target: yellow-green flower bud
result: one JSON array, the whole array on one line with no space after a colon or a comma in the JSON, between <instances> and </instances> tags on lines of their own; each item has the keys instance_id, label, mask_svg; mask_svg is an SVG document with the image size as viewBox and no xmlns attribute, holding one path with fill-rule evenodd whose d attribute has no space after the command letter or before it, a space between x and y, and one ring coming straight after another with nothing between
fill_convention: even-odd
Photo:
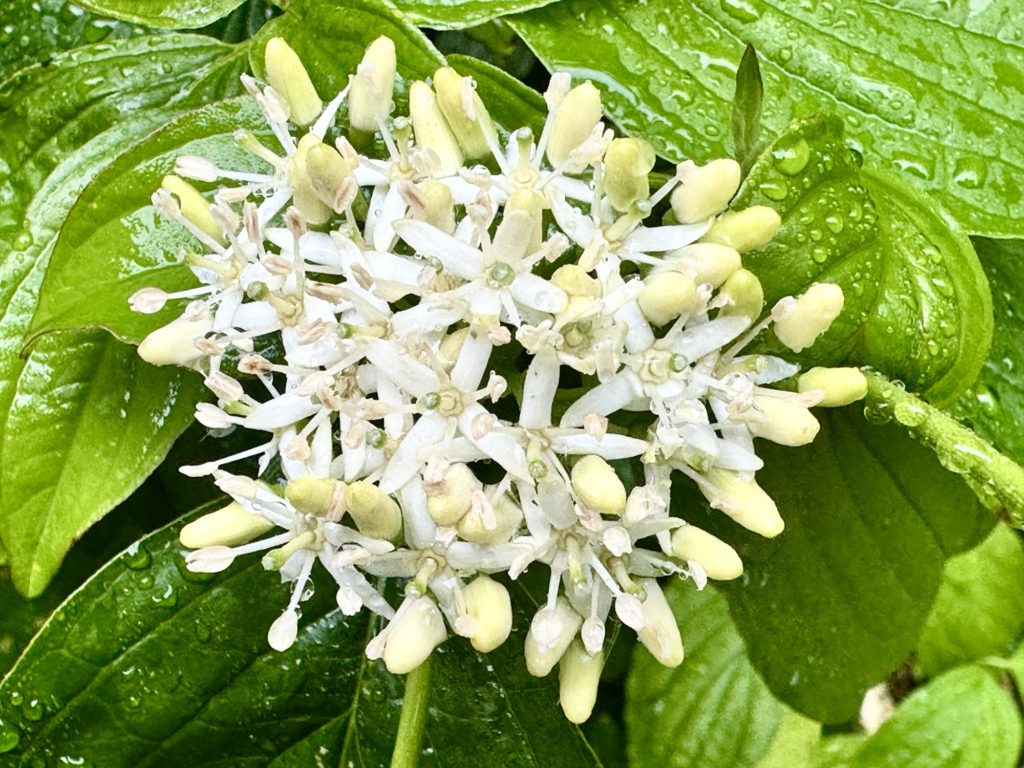
<instances>
[{"instance_id":1,"label":"yellow-green flower bud","mask_svg":"<svg viewBox=\"0 0 1024 768\"><path fill-rule=\"evenodd\" d=\"M247 512L238 502L233 502L218 510L206 514L184 526L178 534L181 545L189 549L198 549L211 546L223 546L232 547L247 543L255 539L274 528L274 524L262 516Z\"/></svg>"},{"instance_id":2,"label":"yellow-green flower bud","mask_svg":"<svg viewBox=\"0 0 1024 768\"><path fill-rule=\"evenodd\" d=\"M817 405L828 407L844 406L860 400L866 396L868 385L866 377L859 369L850 367L838 368L815 367L801 375L798 380L798 391L802 393L820 391L823 396Z\"/></svg>"},{"instance_id":3,"label":"yellow-green flower bud","mask_svg":"<svg viewBox=\"0 0 1024 768\"><path fill-rule=\"evenodd\" d=\"M532 224L528 243L524 253L528 255L536 252L541 247L543 236L543 212L547 201L543 194L532 188L518 188L513 190L508 199L504 208L504 216L507 217L515 211L524 211Z\"/></svg>"},{"instance_id":4,"label":"yellow-green flower bud","mask_svg":"<svg viewBox=\"0 0 1024 768\"><path fill-rule=\"evenodd\" d=\"M624 485L608 462L596 455L586 455L574 465L571 472L571 483L573 490L583 505L600 514L619 516L624 512L627 497Z\"/></svg>"},{"instance_id":5,"label":"yellow-green flower bud","mask_svg":"<svg viewBox=\"0 0 1024 768\"><path fill-rule=\"evenodd\" d=\"M150 364L159 366L168 365L187 366L203 357L203 353L196 347L196 341L212 330L213 320L210 315L197 320L190 320L182 316L148 334L139 345L137 350L140 357Z\"/></svg>"},{"instance_id":6,"label":"yellow-green flower bud","mask_svg":"<svg viewBox=\"0 0 1024 768\"><path fill-rule=\"evenodd\" d=\"M454 463L448 469L442 482L427 485L427 509L430 516L438 525L453 526L468 512L472 503L472 492L482 489L482 484L466 464Z\"/></svg>"},{"instance_id":7,"label":"yellow-green flower bud","mask_svg":"<svg viewBox=\"0 0 1024 768\"><path fill-rule=\"evenodd\" d=\"M638 298L638 304L645 317L656 326L663 325L693 311L696 307L698 302L697 286L692 276L673 270L663 270L649 275L644 281L644 286Z\"/></svg>"},{"instance_id":8,"label":"yellow-green flower bud","mask_svg":"<svg viewBox=\"0 0 1024 768\"><path fill-rule=\"evenodd\" d=\"M473 622L472 634L470 640L475 650L484 653L494 650L506 641L511 631L513 617L510 597L507 589L500 583L485 575L480 575L467 585L463 593L467 611Z\"/></svg>"},{"instance_id":9,"label":"yellow-green flower bud","mask_svg":"<svg viewBox=\"0 0 1024 768\"><path fill-rule=\"evenodd\" d=\"M719 300L724 302L719 313L724 316L743 316L754 320L760 316L764 305L764 294L762 286L758 278L748 270L741 268L733 273L721 287L718 294Z\"/></svg>"},{"instance_id":10,"label":"yellow-green flower bud","mask_svg":"<svg viewBox=\"0 0 1024 768\"><path fill-rule=\"evenodd\" d=\"M778 444L794 447L809 444L817 435L820 425L809 409L799 402L795 402L794 397L761 395L753 398L754 409L748 413L747 424L752 435L770 440Z\"/></svg>"},{"instance_id":11,"label":"yellow-green flower bud","mask_svg":"<svg viewBox=\"0 0 1024 768\"><path fill-rule=\"evenodd\" d=\"M735 249L715 243L695 243L681 248L668 254L667 262L675 268L691 273L697 284L709 284L716 289L720 286L741 267L740 255Z\"/></svg>"},{"instance_id":12,"label":"yellow-green flower bud","mask_svg":"<svg viewBox=\"0 0 1024 768\"><path fill-rule=\"evenodd\" d=\"M647 199L650 195L648 175L654 167L655 155L653 148L649 143L641 139L629 138L616 138L610 142L604 158L605 170L603 181L605 192L613 207L622 212L628 211L636 202Z\"/></svg>"},{"instance_id":13,"label":"yellow-green flower bud","mask_svg":"<svg viewBox=\"0 0 1024 768\"><path fill-rule=\"evenodd\" d=\"M552 166L556 168L560 167L568 161L571 153L590 136L602 115L601 97L600 92L591 82L587 81L570 90L558 107L552 120L551 129L546 150L547 157Z\"/></svg>"},{"instance_id":14,"label":"yellow-green flower bud","mask_svg":"<svg viewBox=\"0 0 1024 768\"><path fill-rule=\"evenodd\" d=\"M740 577L744 570L742 560L731 546L709 533L693 525L685 525L674 532L671 539L672 554L682 560L697 562L703 569L708 577L715 580L731 580Z\"/></svg>"},{"instance_id":15,"label":"yellow-green flower bud","mask_svg":"<svg viewBox=\"0 0 1024 768\"><path fill-rule=\"evenodd\" d=\"M315 143L309 149L306 155L306 168L313 191L322 203L337 213L342 213L351 202L359 188L354 176L352 165L339 154L334 148L322 143Z\"/></svg>"},{"instance_id":16,"label":"yellow-green flower bud","mask_svg":"<svg viewBox=\"0 0 1024 768\"><path fill-rule=\"evenodd\" d=\"M799 352L813 344L818 337L827 330L843 308L844 298L842 290L838 285L829 283L816 283L809 288L798 298L787 297L779 302L773 310L774 326L775 334L783 344L795 352Z\"/></svg>"},{"instance_id":17,"label":"yellow-green flower bud","mask_svg":"<svg viewBox=\"0 0 1024 768\"><path fill-rule=\"evenodd\" d=\"M450 370L457 360L463 345L470 332L471 328L467 326L447 334L442 340L439 347L438 356L446 370Z\"/></svg>"},{"instance_id":18,"label":"yellow-green flower bud","mask_svg":"<svg viewBox=\"0 0 1024 768\"><path fill-rule=\"evenodd\" d=\"M295 152L289 162L287 173L287 181L293 192L293 202L307 222L314 225L324 224L331 218L332 210L320 198L314 190L307 163L309 152L315 147L323 145L320 138L311 133L307 133L299 141Z\"/></svg>"},{"instance_id":19,"label":"yellow-green flower bud","mask_svg":"<svg viewBox=\"0 0 1024 768\"><path fill-rule=\"evenodd\" d=\"M496 132L488 112L482 101L476 92L472 78L463 78L451 67L442 67L435 72L433 82L440 108L467 159L477 159L491 155L487 136L490 135L493 141L497 142Z\"/></svg>"},{"instance_id":20,"label":"yellow-green flower bud","mask_svg":"<svg viewBox=\"0 0 1024 768\"><path fill-rule=\"evenodd\" d=\"M424 81L414 81L409 89L409 109L417 144L422 148L430 149L437 158L438 166L435 170L444 174L452 174L457 173L463 162L462 152L438 104L434 91Z\"/></svg>"},{"instance_id":21,"label":"yellow-green flower bud","mask_svg":"<svg viewBox=\"0 0 1024 768\"><path fill-rule=\"evenodd\" d=\"M342 482L334 479L309 476L303 476L290 481L285 489L285 497L299 512L324 518L334 521L340 520L345 510L346 494L346 485Z\"/></svg>"},{"instance_id":22,"label":"yellow-green flower bud","mask_svg":"<svg viewBox=\"0 0 1024 768\"><path fill-rule=\"evenodd\" d=\"M414 202L410 207L413 218L429 224L449 234L453 233L456 226L454 200L451 191L447 185L435 180L429 179L419 182L415 185Z\"/></svg>"},{"instance_id":23,"label":"yellow-green flower bud","mask_svg":"<svg viewBox=\"0 0 1024 768\"><path fill-rule=\"evenodd\" d=\"M564 597L558 597L553 608L543 608L535 614L526 638L524 654L527 668L530 674L539 677L546 676L561 658L582 625L582 617L575 611Z\"/></svg>"},{"instance_id":24,"label":"yellow-green flower bud","mask_svg":"<svg viewBox=\"0 0 1024 768\"><path fill-rule=\"evenodd\" d=\"M718 468L713 468L704 473L704 477L714 488L709 488L701 485L701 491L707 498L712 507L723 512L740 525L767 538L772 538L780 534L784 528L784 523L773 500L753 479L745 479L736 472Z\"/></svg>"},{"instance_id":25,"label":"yellow-green flower bud","mask_svg":"<svg viewBox=\"0 0 1024 768\"><path fill-rule=\"evenodd\" d=\"M428 658L435 648L447 639L447 631L440 611L432 599L425 596L417 599L392 621L387 629L388 633L382 656L386 668L393 674L406 674L417 668Z\"/></svg>"},{"instance_id":26,"label":"yellow-green flower bud","mask_svg":"<svg viewBox=\"0 0 1024 768\"><path fill-rule=\"evenodd\" d=\"M348 485L346 496L346 509L353 519L359 531L369 537L395 540L401 532L403 522L400 508L396 501L373 484L363 481L356 481Z\"/></svg>"},{"instance_id":27,"label":"yellow-green flower bud","mask_svg":"<svg viewBox=\"0 0 1024 768\"><path fill-rule=\"evenodd\" d=\"M555 270L550 279L552 283L563 290L571 298L577 298L582 297L596 299L600 298L602 291L600 282L588 274L584 269L574 264L566 264Z\"/></svg>"},{"instance_id":28,"label":"yellow-green flower bud","mask_svg":"<svg viewBox=\"0 0 1024 768\"><path fill-rule=\"evenodd\" d=\"M323 108L323 104L304 66L295 51L281 37L274 37L268 43L265 50L266 75L270 85L288 104L291 120L300 125L306 125L313 122L320 114Z\"/></svg>"},{"instance_id":29,"label":"yellow-green flower bud","mask_svg":"<svg viewBox=\"0 0 1024 768\"><path fill-rule=\"evenodd\" d=\"M685 174L680 184L673 192L671 199L671 205L678 221L682 223L694 223L702 221L723 211L738 189L742 177L740 165L732 159L717 159L701 167L695 167Z\"/></svg>"},{"instance_id":30,"label":"yellow-green flower bud","mask_svg":"<svg viewBox=\"0 0 1024 768\"><path fill-rule=\"evenodd\" d=\"M654 579L644 579L637 582L646 593L646 598L642 604L643 614L646 621L645 626L636 633L643 644L660 663L668 667L675 667L682 663L684 656L684 650L681 636L676 619L660 587Z\"/></svg>"},{"instance_id":31,"label":"yellow-green flower bud","mask_svg":"<svg viewBox=\"0 0 1024 768\"><path fill-rule=\"evenodd\" d=\"M348 97L348 107L349 119L352 130L371 132L378 130L378 122L384 119L391 112L396 66L396 56L394 43L389 37L381 36L368 46L355 75L352 79Z\"/></svg>"},{"instance_id":32,"label":"yellow-green flower bud","mask_svg":"<svg viewBox=\"0 0 1024 768\"><path fill-rule=\"evenodd\" d=\"M220 243L226 242L223 232L211 213L210 204L202 194L193 186L176 175L167 175L162 180L161 187L177 198L182 217Z\"/></svg>"},{"instance_id":33,"label":"yellow-green flower bud","mask_svg":"<svg viewBox=\"0 0 1024 768\"><path fill-rule=\"evenodd\" d=\"M493 503L494 525L493 529L488 527L483 517L472 509L458 521L457 528L459 535L463 540L478 544L491 544L508 542L515 531L519 529L524 517L521 507L514 501L506 495L501 495Z\"/></svg>"},{"instance_id":34,"label":"yellow-green flower bud","mask_svg":"<svg viewBox=\"0 0 1024 768\"><path fill-rule=\"evenodd\" d=\"M728 211L722 215L702 238L702 242L716 243L732 247L741 254L762 247L772 240L781 225L781 218L775 210L766 206L753 206L740 211Z\"/></svg>"},{"instance_id":35,"label":"yellow-green flower bud","mask_svg":"<svg viewBox=\"0 0 1024 768\"><path fill-rule=\"evenodd\" d=\"M560 705L567 719L579 725L589 719L596 701L599 683L604 664L604 656L602 652L592 655L588 653L581 641L577 639L572 642L559 662Z\"/></svg>"}]
</instances>

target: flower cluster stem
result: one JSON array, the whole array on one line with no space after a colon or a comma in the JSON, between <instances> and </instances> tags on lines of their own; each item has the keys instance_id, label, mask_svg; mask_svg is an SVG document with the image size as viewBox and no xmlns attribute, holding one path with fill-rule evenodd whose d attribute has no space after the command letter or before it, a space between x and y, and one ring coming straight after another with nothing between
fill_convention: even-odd
<instances>
[{"instance_id":1,"label":"flower cluster stem","mask_svg":"<svg viewBox=\"0 0 1024 768\"><path fill-rule=\"evenodd\" d=\"M432 653L422 664L408 674L395 746L391 762L391 768L415 768L420 755L424 729L429 706L431 669L433 658Z\"/></svg>"}]
</instances>

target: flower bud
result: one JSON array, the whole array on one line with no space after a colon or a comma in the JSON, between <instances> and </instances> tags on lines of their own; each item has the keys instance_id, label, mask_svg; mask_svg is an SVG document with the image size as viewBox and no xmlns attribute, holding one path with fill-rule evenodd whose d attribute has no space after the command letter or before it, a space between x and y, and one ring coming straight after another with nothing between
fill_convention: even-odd
<instances>
[{"instance_id":1,"label":"flower bud","mask_svg":"<svg viewBox=\"0 0 1024 768\"><path fill-rule=\"evenodd\" d=\"M449 67L442 67L435 72L433 82L440 108L467 159L477 159L490 155L490 145L486 136L491 135L493 141L497 143L497 136L487 109L476 92L472 78L459 76L455 70Z\"/></svg>"},{"instance_id":2,"label":"flower bud","mask_svg":"<svg viewBox=\"0 0 1024 768\"><path fill-rule=\"evenodd\" d=\"M762 247L772 240L781 225L781 218L774 209L764 206L753 206L740 211L728 211L722 215L702 238L702 242L716 243L732 247L741 254Z\"/></svg>"},{"instance_id":3,"label":"flower bud","mask_svg":"<svg viewBox=\"0 0 1024 768\"><path fill-rule=\"evenodd\" d=\"M787 297L779 301L773 309L774 331L776 335L783 344L795 352L799 352L813 344L819 335L825 332L840 313L844 304L843 290L838 285L829 283L816 283L810 287L798 298Z\"/></svg>"},{"instance_id":4,"label":"flower bud","mask_svg":"<svg viewBox=\"0 0 1024 768\"><path fill-rule=\"evenodd\" d=\"M700 167L693 166L684 172L680 185L672 192L671 205L678 221L682 223L694 223L702 221L723 211L738 189L742 177L740 165L733 159L718 159Z\"/></svg>"},{"instance_id":5,"label":"flower bud","mask_svg":"<svg viewBox=\"0 0 1024 768\"><path fill-rule=\"evenodd\" d=\"M677 269L691 273L696 284L709 284L716 289L720 286L741 267L740 255L735 249L715 243L695 243L678 249L668 254L666 261Z\"/></svg>"},{"instance_id":6,"label":"flower bud","mask_svg":"<svg viewBox=\"0 0 1024 768\"><path fill-rule=\"evenodd\" d=\"M418 598L395 618L387 628L388 634L382 656L386 668L393 674L406 674L417 668L428 658L435 648L447 639L447 631L440 611L432 599L425 597Z\"/></svg>"},{"instance_id":7,"label":"flower bud","mask_svg":"<svg viewBox=\"0 0 1024 768\"><path fill-rule=\"evenodd\" d=\"M390 540L396 539L402 531L402 514L398 503L375 485L365 481L357 481L347 485L346 500L346 509L353 519L359 531L368 537Z\"/></svg>"},{"instance_id":8,"label":"flower bud","mask_svg":"<svg viewBox=\"0 0 1024 768\"><path fill-rule=\"evenodd\" d=\"M653 148L649 143L641 139L629 138L616 138L610 142L604 158L605 170L603 181L605 193L614 208L623 212L628 211L636 202L647 199L650 195L648 175L654 167L655 155Z\"/></svg>"},{"instance_id":9,"label":"flower bud","mask_svg":"<svg viewBox=\"0 0 1024 768\"><path fill-rule=\"evenodd\" d=\"M571 482L573 490L583 505L600 514L619 516L624 512L627 498L625 487L613 468L602 458L596 455L586 455L574 465L571 472Z\"/></svg>"},{"instance_id":10,"label":"flower bud","mask_svg":"<svg viewBox=\"0 0 1024 768\"><path fill-rule=\"evenodd\" d=\"M702 485L701 490L713 508L720 510L743 527L767 538L773 538L783 531L784 523L773 500L753 479L744 479L737 472L718 468L707 470L703 476L714 488L708 488Z\"/></svg>"},{"instance_id":11,"label":"flower bud","mask_svg":"<svg viewBox=\"0 0 1024 768\"><path fill-rule=\"evenodd\" d=\"M351 164L340 155L337 150L323 143L317 143L310 147L306 156L306 168L312 189L320 201L337 213L342 213L352 201L358 189Z\"/></svg>"},{"instance_id":12,"label":"flower bud","mask_svg":"<svg viewBox=\"0 0 1024 768\"><path fill-rule=\"evenodd\" d=\"M592 655L585 649L580 639L572 641L559 663L560 704L567 719L571 722L578 724L585 722L590 716L596 701L599 683L604 664L604 657L602 652Z\"/></svg>"},{"instance_id":13,"label":"flower bud","mask_svg":"<svg viewBox=\"0 0 1024 768\"><path fill-rule=\"evenodd\" d=\"M463 345L470 332L471 328L467 326L447 334L442 340L439 347L438 356L446 370L450 370L457 360Z\"/></svg>"},{"instance_id":14,"label":"flower bud","mask_svg":"<svg viewBox=\"0 0 1024 768\"><path fill-rule=\"evenodd\" d=\"M295 51L281 37L274 37L268 43L265 50L266 75L270 85L288 104L291 119L299 125L306 125L313 122L320 114L323 108L323 104L305 68Z\"/></svg>"},{"instance_id":15,"label":"flower bud","mask_svg":"<svg viewBox=\"0 0 1024 768\"><path fill-rule=\"evenodd\" d=\"M525 641L525 660L529 673L538 677L546 676L563 655L582 624L582 618L571 606L565 598L559 597L556 601L554 608L543 608L535 614Z\"/></svg>"},{"instance_id":16,"label":"flower bud","mask_svg":"<svg viewBox=\"0 0 1024 768\"><path fill-rule=\"evenodd\" d=\"M644 287L638 298L638 304L645 317L653 324L657 326L663 325L674 320L680 316L691 312L697 307L698 301L697 287L693 278L686 274L673 270L664 270L650 274L644 281Z\"/></svg>"},{"instance_id":17,"label":"flower bud","mask_svg":"<svg viewBox=\"0 0 1024 768\"><path fill-rule=\"evenodd\" d=\"M642 579L638 583L646 593L646 598L643 603L643 610L646 621L645 626L637 632L638 638L659 662L668 667L675 667L682 663L684 656L682 640L676 619L658 583L653 579Z\"/></svg>"},{"instance_id":18,"label":"flower bud","mask_svg":"<svg viewBox=\"0 0 1024 768\"><path fill-rule=\"evenodd\" d=\"M329 478L303 476L290 481L285 489L285 497L299 512L335 521L340 520L345 509L346 495L346 487L343 482Z\"/></svg>"},{"instance_id":19,"label":"flower bud","mask_svg":"<svg viewBox=\"0 0 1024 768\"><path fill-rule=\"evenodd\" d=\"M553 167L558 168L565 164L569 159L571 152L588 138L601 118L602 112L600 91L590 82L586 81L570 90L558 107L553 116L546 152L547 158Z\"/></svg>"},{"instance_id":20,"label":"flower bud","mask_svg":"<svg viewBox=\"0 0 1024 768\"><path fill-rule=\"evenodd\" d=\"M325 224L330 218L332 211L320 198L314 190L307 163L309 153L313 148L322 145L320 138L311 133L307 133L299 141L295 152L290 159L287 171L287 182L293 191L293 203L308 223L315 225Z\"/></svg>"},{"instance_id":21,"label":"flower bud","mask_svg":"<svg viewBox=\"0 0 1024 768\"><path fill-rule=\"evenodd\" d=\"M529 238L524 253L527 255L535 253L541 248L543 233L543 213L546 202L545 196L533 188L516 188L511 192L504 208L504 214L506 218L516 211L523 211L528 216L531 223Z\"/></svg>"},{"instance_id":22,"label":"flower bud","mask_svg":"<svg viewBox=\"0 0 1024 768\"><path fill-rule=\"evenodd\" d=\"M463 162L462 152L438 105L434 91L425 82L415 80L409 88L409 108L417 145L422 148L430 149L436 157L438 164L437 171L446 175L457 173Z\"/></svg>"},{"instance_id":23,"label":"flower bud","mask_svg":"<svg viewBox=\"0 0 1024 768\"><path fill-rule=\"evenodd\" d=\"M187 569L194 573L218 573L228 568L236 557L235 552L232 548L222 545L213 545L194 550L188 554L185 561Z\"/></svg>"},{"instance_id":24,"label":"flower bud","mask_svg":"<svg viewBox=\"0 0 1024 768\"><path fill-rule=\"evenodd\" d=\"M672 554L682 560L697 562L703 569L708 577L715 580L731 580L743 575L743 564L739 556L731 546L709 533L693 525L685 525L674 532L671 539Z\"/></svg>"},{"instance_id":25,"label":"flower bud","mask_svg":"<svg viewBox=\"0 0 1024 768\"><path fill-rule=\"evenodd\" d=\"M189 523L181 529L179 536L180 544L189 549L200 549L204 547L217 546L233 547L250 542L274 528L274 524L262 516L248 512L238 502L233 502L222 508L206 514Z\"/></svg>"},{"instance_id":26,"label":"flower bud","mask_svg":"<svg viewBox=\"0 0 1024 768\"><path fill-rule=\"evenodd\" d=\"M457 463L450 466L442 482L427 484L427 507L429 515L438 525L453 526L468 512L472 503L472 492L482 489L482 484L466 464Z\"/></svg>"},{"instance_id":27,"label":"flower bud","mask_svg":"<svg viewBox=\"0 0 1024 768\"><path fill-rule=\"evenodd\" d=\"M560 288L571 298L577 298L581 297L597 299L601 297L602 290L600 282L588 274L584 269L574 264L567 264L556 269L549 281Z\"/></svg>"},{"instance_id":28,"label":"flower bud","mask_svg":"<svg viewBox=\"0 0 1024 768\"><path fill-rule=\"evenodd\" d=\"M456 226L454 200L451 191L447 185L435 180L430 179L419 182L415 186L414 203L410 204L412 216L417 220L422 221L450 234L454 232Z\"/></svg>"},{"instance_id":29,"label":"flower bud","mask_svg":"<svg viewBox=\"0 0 1024 768\"><path fill-rule=\"evenodd\" d=\"M721 316L739 316L748 317L753 321L759 317L762 311L764 303L764 294L762 286L758 278L748 270L741 268L733 273L721 287L718 293L718 301L723 302L720 312Z\"/></svg>"},{"instance_id":30,"label":"flower bud","mask_svg":"<svg viewBox=\"0 0 1024 768\"><path fill-rule=\"evenodd\" d=\"M396 56L394 42L386 36L381 36L368 46L355 75L352 79L348 97L348 109L350 125L353 130L371 132L378 130L378 121L382 120L391 112L396 66Z\"/></svg>"},{"instance_id":31,"label":"flower bud","mask_svg":"<svg viewBox=\"0 0 1024 768\"><path fill-rule=\"evenodd\" d=\"M524 518L521 507L514 501L506 495L502 494L493 502L494 528L489 528L482 516L476 512L473 508L459 520L457 527L460 538L471 543L484 544L504 543L509 541L512 536L519 528Z\"/></svg>"},{"instance_id":32,"label":"flower bud","mask_svg":"<svg viewBox=\"0 0 1024 768\"><path fill-rule=\"evenodd\" d=\"M207 316L197 320L191 320L180 317L148 334L138 346L138 355L153 366L172 365L186 366L202 358L203 354L196 346L195 341L211 331L213 323L212 317Z\"/></svg>"},{"instance_id":33,"label":"flower bud","mask_svg":"<svg viewBox=\"0 0 1024 768\"><path fill-rule=\"evenodd\" d=\"M820 429L820 425L809 409L793 397L762 395L755 395L753 399L754 408L746 414L746 423L752 435L764 438L781 445L796 447L811 443Z\"/></svg>"},{"instance_id":34,"label":"flower bud","mask_svg":"<svg viewBox=\"0 0 1024 768\"><path fill-rule=\"evenodd\" d=\"M485 575L481 575L468 584L463 592L468 614L473 620L473 628L470 640L474 649L483 653L491 652L505 642L511 631L513 617L510 597L507 589L500 583Z\"/></svg>"},{"instance_id":35,"label":"flower bud","mask_svg":"<svg viewBox=\"0 0 1024 768\"><path fill-rule=\"evenodd\" d=\"M225 242L223 232L211 213L210 204L196 188L176 175L166 175L161 182L161 188L177 198L179 207L182 217L220 243Z\"/></svg>"},{"instance_id":36,"label":"flower bud","mask_svg":"<svg viewBox=\"0 0 1024 768\"><path fill-rule=\"evenodd\" d=\"M866 396L868 385L865 375L858 368L833 368L815 367L802 374L798 380L798 389L800 393L819 391L824 395L817 405L828 407L844 406L862 399Z\"/></svg>"}]
</instances>

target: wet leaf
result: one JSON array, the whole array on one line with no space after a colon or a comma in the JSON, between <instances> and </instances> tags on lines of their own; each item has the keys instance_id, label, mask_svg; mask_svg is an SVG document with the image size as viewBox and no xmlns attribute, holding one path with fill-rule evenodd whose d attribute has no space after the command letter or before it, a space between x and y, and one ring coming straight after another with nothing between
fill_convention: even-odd
<instances>
[{"instance_id":1,"label":"wet leaf","mask_svg":"<svg viewBox=\"0 0 1024 768\"><path fill-rule=\"evenodd\" d=\"M169 3L164 0L76 0L80 5L98 14L152 27L164 29L196 29L207 25L227 15L246 0L179 0Z\"/></svg>"}]
</instances>

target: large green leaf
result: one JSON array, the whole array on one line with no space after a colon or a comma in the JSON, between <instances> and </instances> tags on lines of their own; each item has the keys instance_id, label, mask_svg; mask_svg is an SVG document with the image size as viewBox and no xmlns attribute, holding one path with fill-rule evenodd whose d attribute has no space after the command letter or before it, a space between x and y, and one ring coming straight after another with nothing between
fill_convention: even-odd
<instances>
[{"instance_id":1,"label":"large green leaf","mask_svg":"<svg viewBox=\"0 0 1024 768\"><path fill-rule=\"evenodd\" d=\"M744 644L730 617L726 601L712 587L699 592L689 583L675 582L665 593L678 619L687 657L676 669L664 668L642 646L637 647L626 690L626 720L628 725L630 765L634 768L684 768L697 765L707 768L730 768L759 765L783 736L811 737L810 744L817 740L818 726L791 712L772 695L747 658ZM785 718L796 718L796 723L783 727Z\"/></svg>"},{"instance_id":2,"label":"large green leaf","mask_svg":"<svg viewBox=\"0 0 1024 768\"><path fill-rule=\"evenodd\" d=\"M542 7L557 0L397 0L393 3L413 24L438 29L458 29L475 26L506 15Z\"/></svg>"},{"instance_id":3,"label":"large green leaf","mask_svg":"<svg viewBox=\"0 0 1024 768\"><path fill-rule=\"evenodd\" d=\"M828 333L804 355L807 359L823 363L851 362L873 365L938 402L957 397L978 374L992 336L992 310L988 283L968 238L933 203L893 177L860 171L858 159L846 146L841 122L833 115L797 122L778 138L754 164L734 206L769 205L779 210L784 226L769 245L745 256L745 264L762 279L768 303L802 290L812 282L828 280L842 285L846 299L845 309Z\"/></svg>"},{"instance_id":4,"label":"large green leaf","mask_svg":"<svg viewBox=\"0 0 1024 768\"><path fill-rule=\"evenodd\" d=\"M227 15L246 0L177 0L170 2L163 0L76 0L79 4L88 9L102 15L156 28L173 29L196 29L207 25Z\"/></svg>"},{"instance_id":5,"label":"large green leaf","mask_svg":"<svg viewBox=\"0 0 1024 768\"><path fill-rule=\"evenodd\" d=\"M853 409L818 413L823 428L812 445L796 450L767 444L758 450L766 462L757 479L776 501L787 527L779 538L768 541L745 531L719 513L710 513L697 502L676 504L684 518L713 530L737 547L746 562L747 575L741 581L722 584L733 618L748 647L750 659L778 698L805 714L826 722L840 722L855 714L864 691L884 678L904 660L915 644L939 584L945 558L975 544L989 531L994 520L978 506L971 492L957 476L945 472L929 450L916 444L896 427L867 425Z\"/></svg>"},{"instance_id":6,"label":"large green leaf","mask_svg":"<svg viewBox=\"0 0 1024 768\"><path fill-rule=\"evenodd\" d=\"M1003 656L1012 649L1024 628L1024 553L1019 536L1004 525L999 525L986 540L976 547L949 560L946 564L942 582L917 646L917 663L924 675L933 676L960 663L977 660L990 655Z\"/></svg>"},{"instance_id":7,"label":"large green leaf","mask_svg":"<svg viewBox=\"0 0 1024 768\"><path fill-rule=\"evenodd\" d=\"M94 473L87 486L96 490L105 479L110 482L101 496L74 495L67 506L53 510L52 501L74 488L80 479L63 473L70 452L87 450L88 429L76 430L87 408L100 408L115 416L121 411L114 401L134 394L131 371L108 370L103 377L107 390L81 388L93 375L84 363L113 365L125 356L100 335L52 337L35 344L27 360L21 357L24 336L36 307L37 295L57 233L81 189L118 152L176 114L201 101L232 90L242 62L239 50L202 37L172 35L100 44L59 55L48 65L25 69L6 82L0 97L0 255L0 432L0 473L17 478L21 488L54 486L39 497L18 496L4 481L0 502L0 535L4 540L19 589L35 594L59 563L55 541L62 537L64 550L81 530L139 483L184 424L183 415L194 392L184 393L182 374L169 371L149 374L146 384L183 394L180 407L164 413L165 401L151 414L136 406L126 410L132 422L125 434L141 435L141 424L159 424L161 440L137 445L137 469ZM29 551L18 550L33 523L44 528L48 541L32 544ZM35 437L21 429L41 430L53 453L46 457L34 455ZM99 451L110 443L97 443L90 470L123 456L107 456ZM30 398L43 391L52 410L34 409ZM155 393L136 400L156 408ZM59 443L53 443L52 429L65 429ZM35 559L48 552L46 561Z\"/></svg>"},{"instance_id":8,"label":"large green leaf","mask_svg":"<svg viewBox=\"0 0 1024 768\"><path fill-rule=\"evenodd\" d=\"M606 84L612 112L625 131L652 138L660 152L672 158L721 156L726 153L734 74L746 42L757 47L766 84L765 120L769 130L780 131L793 119L825 108L836 110L872 165L905 173L938 198L968 231L996 236L1024 236L1024 45L1024 6L1014 0L980 3L882 2L847 4L828 2L798 4L781 0L698 0L682 3L667 0L593 2L569 0L515 17L510 21L550 69L565 69Z\"/></svg>"},{"instance_id":9,"label":"large green leaf","mask_svg":"<svg viewBox=\"0 0 1024 768\"><path fill-rule=\"evenodd\" d=\"M187 573L175 525L151 536L107 565L53 615L0 686L0 748L11 765L55 764L61 755L103 766L266 766L349 765L367 768L389 764L404 684L362 654L373 629L365 614L346 619L333 607L333 589L323 583L305 607L297 644L285 654L270 651L265 632L287 601L287 588L275 574L262 570L258 556L250 556L217 578ZM472 652L463 640L449 640L434 663L434 685L421 767L505 765L514 768L572 768L598 765L588 746L558 710L556 681L529 678L522 661L522 632L518 632L499 650L484 658Z\"/></svg>"},{"instance_id":10,"label":"large green leaf","mask_svg":"<svg viewBox=\"0 0 1024 768\"><path fill-rule=\"evenodd\" d=\"M902 768L1013 768L1018 765L1022 736L1021 715L1008 692L1001 687L989 670L975 666L953 669L915 692L902 703L895 714L863 746L849 764L853 768L877 768L881 766L898 766Z\"/></svg>"}]
</instances>

